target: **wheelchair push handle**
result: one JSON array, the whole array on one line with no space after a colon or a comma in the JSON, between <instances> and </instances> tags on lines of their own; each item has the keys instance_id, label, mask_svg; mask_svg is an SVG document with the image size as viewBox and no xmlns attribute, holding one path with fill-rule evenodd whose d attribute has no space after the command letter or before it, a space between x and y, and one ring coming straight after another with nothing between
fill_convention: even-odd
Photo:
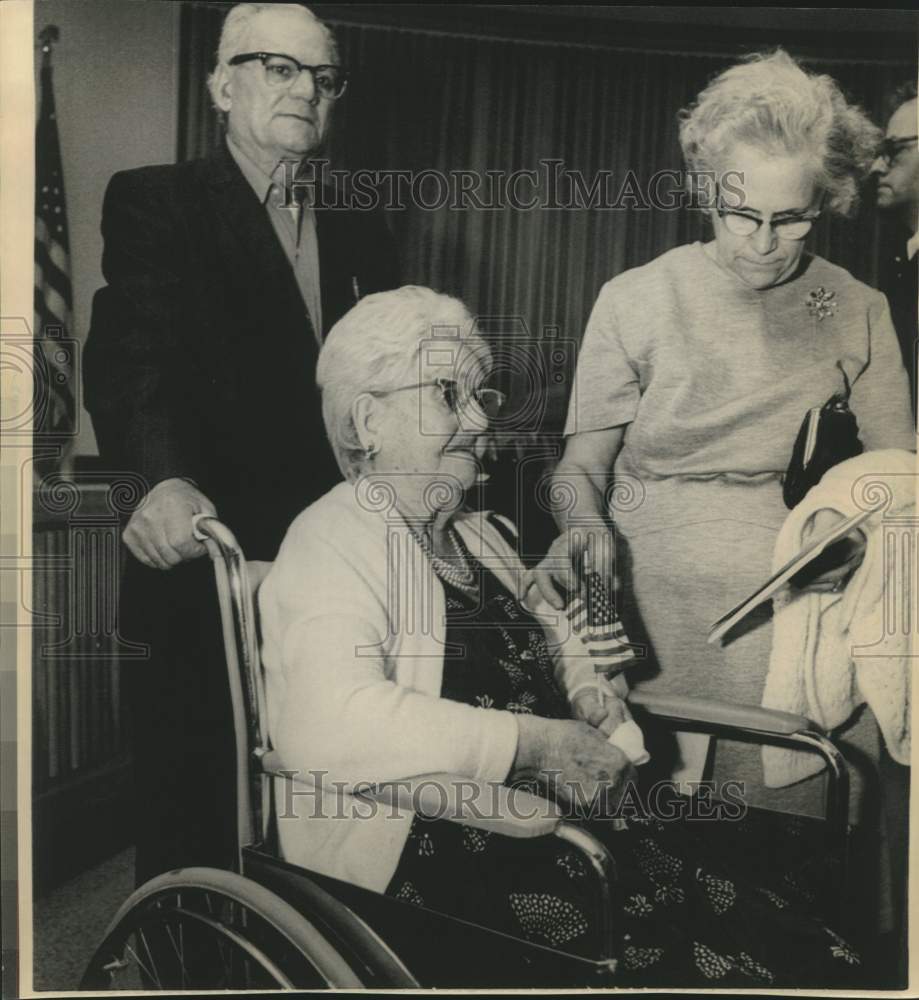
<instances>
[{"instance_id":1,"label":"wheelchair push handle","mask_svg":"<svg viewBox=\"0 0 919 1000\"><path fill-rule=\"evenodd\" d=\"M216 541L219 536L219 530L222 526L215 516L207 513L199 513L192 516L192 533L194 538L198 541L204 543L210 540ZM206 522L212 522L210 525Z\"/></svg>"}]
</instances>

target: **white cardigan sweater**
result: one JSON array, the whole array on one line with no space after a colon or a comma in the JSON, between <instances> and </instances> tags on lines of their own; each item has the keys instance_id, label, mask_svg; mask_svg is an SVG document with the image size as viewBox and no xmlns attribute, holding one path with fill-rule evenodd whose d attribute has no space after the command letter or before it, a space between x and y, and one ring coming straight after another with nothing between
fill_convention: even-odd
<instances>
[{"instance_id":1,"label":"white cardigan sweater","mask_svg":"<svg viewBox=\"0 0 919 1000\"><path fill-rule=\"evenodd\" d=\"M282 856L292 863L378 891L384 890L394 873L411 825L412 813L388 807L374 809L348 793L355 786L444 771L484 781L503 782L513 765L519 732L513 713L467 705L441 698L445 612L443 590L415 538L392 508L386 485L365 479L356 485L342 482L295 519L259 592L270 736L286 767L304 779L291 785L278 781L278 827ZM456 516L454 524L472 553L515 594L524 566L483 512ZM595 679L593 665L581 642L567 630L567 619L543 602L532 611L543 623L562 689L572 693ZM608 690L623 697L626 687L621 675Z\"/></svg>"}]
</instances>

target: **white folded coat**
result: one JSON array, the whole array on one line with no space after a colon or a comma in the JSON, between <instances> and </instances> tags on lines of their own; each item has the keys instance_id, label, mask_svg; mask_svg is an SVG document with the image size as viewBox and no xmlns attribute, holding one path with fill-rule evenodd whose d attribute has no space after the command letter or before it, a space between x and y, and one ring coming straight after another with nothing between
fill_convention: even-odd
<instances>
[{"instance_id":1,"label":"white folded coat","mask_svg":"<svg viewBox=\"0 0 919 1000\"><path fill-rule=\"evenodd\" d=\"M868 452L832 468L789 515L777 538L772 569L777 570L808 542L810 517L820 510L831 509L847 517L878 504L878 511L860 526L868 539L864 560L841 593L780 592L775 596L773 646L761 705L803 715L830 731L844 724L861 704L867 703L876 718L889 753L898 763L910 764L911 656L915 656L916 610L916 540L915 503L918 482L915 453L894 449ZM817 755L776 747L763 748L764 782L773 788L787 785L817 773L824 766Z\"/></svg>"}]
</instances>

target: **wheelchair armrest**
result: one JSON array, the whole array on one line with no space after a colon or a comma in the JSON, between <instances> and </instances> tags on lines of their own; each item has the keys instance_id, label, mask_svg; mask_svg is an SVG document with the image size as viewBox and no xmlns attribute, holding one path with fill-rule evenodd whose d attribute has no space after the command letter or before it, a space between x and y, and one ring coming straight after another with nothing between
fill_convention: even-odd
<instances>
[{"instance_id":1,"label":"wheelchair armrest","mask_svg":"<svg viewBox=\"0 0 919 1000\"><path fill-rule=\"evenodd\" d=\"M825 805L825 816L833 843L840 845L844 855L848 829L849 778L845 758L817 724L802 716L760 707L682 695L639 691L630 692L628 704L642 709L652 716L676 722L700 723L718 730L762 737L762 742L791 746L818 754L825 760L827 778Z\"/></svg>"},{"instance_id":2,"label":"wheelchair armrest","mask_svg":"<svg viewBox=\"0 0 919 1000\"><path fill-rule=\"evenodd\" d=\"M535 838L555 833L562 819L560 809L551 801L522 790L495 783L486 783L448 773L436 773L385 783L360 794L365 797L413 811L422 816L443 819L478 829L518 838Z\"/></svg>"},{"instance_id":3,"label":"wheelchair armrest","mask_svg":"<svg viewBox=\"0 0 919 1000\"><path fill-rule=\"evenodd\" d=\"M636 690L629 693L628 703L632 706L640 707L651 715L678 721L706 723L725 729L774 736L790 736L805 732L818 734L822 732L819 726L802 716L752 705L738 704L717 700L683 695Z\"/></svg>"}]
</instances>

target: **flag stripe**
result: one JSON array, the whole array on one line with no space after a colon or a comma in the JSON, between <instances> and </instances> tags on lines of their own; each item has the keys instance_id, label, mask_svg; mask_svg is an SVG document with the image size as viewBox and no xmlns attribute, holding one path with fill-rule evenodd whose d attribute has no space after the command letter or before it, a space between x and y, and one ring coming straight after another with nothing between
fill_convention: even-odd
<instances>
[{"instance_id":1,"label":"flag stripe","mask_svg":"<svg viewBox=\"0 0 919 1000\"><path fill-rule=\"evenodd\" d=\"M606 587L597 573L588 573L585 578L584 595L577 595L570 602L565 612L571 624L572 630L582 642L587 653L593 661L595 672L611 676L619 673L634 660L634 652L624 628L618 618Z\"/></svg>"},{"instance_id":2,"label":"flag stripe","mask_svg":"<svg viewBox=\"0 0 919 1000\"><path fill-rule=\"evenodd\" d=\"M36 256L42 255L56 270L60 279L70 285L69 273L69 257L67 249L63 244L48 233L48 227L42 219L38 218L36 222Z\"/></svg>"},{"instance_id":3,"label":"flag stripe","mask_svg":"<svg viewBox=\"0 0 919 1000\"><path fill-rule=\"evenodd\" d=\"M58 133L49 53L45 53L41 74L41 102L36 130L35 245L35 344L36 376L46 380L48 392L36 393L35 433L70 436L76 431L73 360L64 340L71 326L73 297L70 275L69 239L59 138Z\"/></svg>"},{"instance_id":4,"label":"flag stripe","mask_svg":"<svg viewBox=\"0 0 919 1000\"><path fill-rule=\"evenodd\" d=\"M36 291L40 298L40 306L37 310L45 321L36 333L40 336L45 334L44 326L61 326L65 325L69 316L69 310L66 300L53 289L45 289L43 294L37 290Z\"/></svg>"}]
</instances>

